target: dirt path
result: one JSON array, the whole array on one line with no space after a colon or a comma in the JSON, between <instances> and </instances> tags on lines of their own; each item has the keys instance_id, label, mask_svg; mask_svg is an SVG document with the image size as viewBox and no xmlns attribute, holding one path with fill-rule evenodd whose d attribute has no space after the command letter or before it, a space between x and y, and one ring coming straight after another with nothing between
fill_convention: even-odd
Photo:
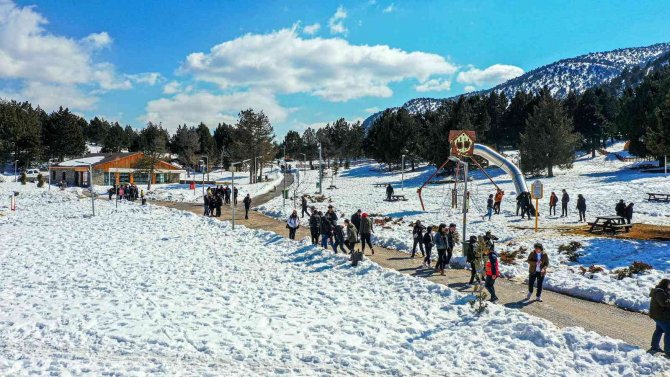
<instances>
[{"instance_id":1,"label":"dirt path","mask_svg":"<svg viewBox=\"0 0 670 377\"><path fill-rule=\"evenodd\" d=\"M501 278L496 284L496 292L500 299L499 304L514 308L535 316L545 318L559 327L578 326L613 338L620 339L628 343L645 349L649 348L650 339L654 327L653 322L647 315L623 310L613 306L580 299L549 291L543 292L543 303L522 301L526 295L526 284ZM466 285L469 279L469 271L456 269L448 270L445 277L428 270L419 268L422 262L420 258L411 259L408 254L394 250L376 246L374 255L370 255L366 249L366 257L386 268L397 270L405 274L428 279L433 282L449 286L450 288L465 292L471 290ZM252 229L264 229L288 237L288 232L285 226L285 222L270 218L254 211L250 212L248 221L244 219L244 211L240 201L236 211L236 223ZM151 202L155 204L192 212L201 215L203 211L202 204L163 202ZM282 191L278 190L252 199L254 205L259 205L272 198L280 195ZM225 207L219 220L232 220L231 207ZM309 237L309 231L302 227L297 232L298 238ZM293 181L290 175L287 180L287 186ZM287 199L287 205L293 205Z\"/></svg>"}]
</instances>

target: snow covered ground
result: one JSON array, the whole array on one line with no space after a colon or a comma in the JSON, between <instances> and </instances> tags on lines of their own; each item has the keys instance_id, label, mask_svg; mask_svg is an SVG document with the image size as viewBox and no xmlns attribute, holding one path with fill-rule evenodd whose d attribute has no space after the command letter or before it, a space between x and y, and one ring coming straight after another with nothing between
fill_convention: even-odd
<instances>
[{"instance_id":1,"label":"snow covered ground","mask_svg":"<svg viewBox=\"0 0 670 377\"><path fill-rule=\"evenodd\" d=\"M481 172L474 172L469 188L473 197L468 219L468 235L483 235L488 229L499 238L498 251L514 251L522 247L530 250L534 242L542 242L550 255L552 268L544 284L552 289L638 311L648 310L648 290L670 271L669 242L635 241L601 238L590 238L562 235L553 228L566 225L578 225L578 215L575 209L577 194L583 194L587 201L587 215L590 222L598 215L613 215L616 202L620 199L635 202L633 222L670 225L670 204L647 202L645 192L669 192L670 178L657 174L644 173L626 168L631 164L620 162L611 156L585 157L578 158L573 169L555 171L555 178L543 178L545 198L540 201L540 228L548 228L536 233L532 229L534 221L517 218L514 188L511 179L500 169L492 168L487 171L506 193L502 206L501 215L495 215L491 221L482 220L488 195L495 193L495 188ZM409 251L412 245L411 224L417 219L428 225L457 223L459 232L463 229L460 208L451 209L451 185L428 185L422 192L427 211L422 211L416 190L434 172L434 167L422 167L413 172L405 172L403 191L400 172L386 172L381 165L371 163L341 171L334 182L338 189L322 191L338 212L349 217L359 208L368 213L403 220L398 224L389 224L383 229L378 227L372 241L402 251ZM553 190L558 196L565 187L571 197L568 217L547 216L549 195ZM619 281L610 274L610 270L629 266L633 261L641 261L651 264L656 270ZM584 248L579 251L585 254L577 263L569 262L565 256L557 253L558 247L571 241L583 242ZM257 208L268 216L287 218L293 207L283 207L281 199L276 199ZM522 280L527 276L527 265L520 259L516 265L503 265L502 271L506 277ZM396 194L405 194L409 201L385 202L385 187L374 187L372 183L392 183ZM298 191L314 194L317 177L316 171L309 171L301 177L304 186ZM579 266L587 268L593 265L603 266L604 273L582 275ZM326 203L314 203L318 209L325 211ZM324 188L331 183L325 181ZM528 185L535 179L528 179Z\"/></svg>"},{"instance_id":2,"label":"snow covered ground","mask_svg":"<svg viewBox=\"0 0 670 377\"><path fill-rule=\"evenodd\" d=\"M382 268L368 261L354 269L341 257L304 243L287 241L273 233L238 228L233 232L227 223L161 207L121 203L117 210L110 202L98 201L96 217L88 217L90 201L73 191L52 191L50 202L43 190L23 187L17 212L10 212L0 203L0 358L0 375L48 374L53 375L204 375L451 375L558 376L603 375L652 376L668 371L668 361L645 354L644 350L577 328L559 329L547 321L493 304L481 317L472 312L463 295L448 288ZM15 186L0 183L0 193L4 198Z\"/></svg>"}]
</instances>

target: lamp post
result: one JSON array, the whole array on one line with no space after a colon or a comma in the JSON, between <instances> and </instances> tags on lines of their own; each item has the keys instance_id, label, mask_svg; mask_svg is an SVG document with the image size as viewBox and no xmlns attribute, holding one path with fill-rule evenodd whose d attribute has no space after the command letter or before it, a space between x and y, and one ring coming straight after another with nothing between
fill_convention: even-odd
<instances>
[{"instance_id":1,"label":"lamp post","mask_svg":"<svg viewBox=\"0 0 670 377\"><path fill-rule=\"evenodd\" d=\"M58 160L52 158L48 160L48 195L50 195L51 177L52 173L51 172L51 167L53 162Z\"/></svg>"},{"instance_id":2,"label":"lamp post","mask_svg":"<svg viewBox=\"0 0 670 377\"><path fill-rule=\"evenodd\" d=\"M205 173L203 169L202 174L202 192L204 198L205 192ZM204 160L200 159L202 160L199 160L199 164L201 168L201 170L204 164Z\"/></svg>"},{"instance_id":3,"label":"lamp post","mask_svg":"<svg viewBox=\"0 0 670 377\"><path fill-rule=\"evenodd\" d=\"M15 160L14 164L14 168L15 182L17 182L17 164L19 161L20 160Z\"/></svg>"},{"instance_id":4,"label":"lamp post","mask_svg":"<svg viewBox=\"0 0 670 377\"><path fill-rule=\"evenodd\" d=\"M466 235L467 213L467 202L468 190L467 186L468 182L468 163L454 156L450 156L449 160L457 163L463 166L464 170L464 181L463 206L463 222L462 239L465 243L467 238ZM465 256L465 248L463 248L463 252Z\"/></svg>"},{"instance_id":5,"label":"lamp post","mask_svg":"<svg viewBox=\"0 0 670 377\"><path fill-rule=\"evenodd\" d=\"M286 139L284 142L284 159L283 163L284 165L283 184L282 196L283 200L283 207L285 206L286 192L286 174L288 167L286 160Z\"/></svg>"},{"instance_id":6,"label":"lamp post","mask_svg":"<svg viewBox=\"0 0 670 377\"><path fill-rule=\"evenodd\" d=\"M404 177L405 163L405 159L406 155L404 154L402 155L401 180L402 190L404 193Z\"/></svg>"},{"instance_id":7,"label":"lamp post","mask_svg":"<svg viewBox=\"0 0 670 377\"><path fill-rule=\"evenodd\" d=\"M303 172L307 171L306 170L305 168L306 158L306 154L304 153L298 153L303 156Z\"/></svg>"},{"instance_id":8,"label":"lamp post","mask_svg":"<svg viewBox=\"0 0 670 377\"><path fill-rule=\"evenodd\" d=\"M201 159L205 160L205 169L207 172L207 178L208 182L210 180L208 164L209 160L208 156L202 156ZM204 171L203 173L203 179L204 177Z\"/></svg>"},{"instance_id":9,"label":"lamp post","mask_svg":"<svg viewBox=\"0 0 670 377\"><path fill-rule=\"evenodd\" d=\"M74 162L84 164L89 166L89 187L91 199L92 209L92 216L95 216L95 204L94 206L95 200L93 186L93 168L92 170L93 164L91 163L80 161L76 161Z\"/></svg>"},{"instance_id":10,"label":"lamp post","mask_svg":"<svg viewBox=\"0 0 670 377\"><path fill-rule=\"evenodd\" d=\"M234 179L235 165L242 164L250 160L251 159L247 159L242 161L236 162L230 164L232 172L231 187L232 193L234 194L235 187L234 184ZM234 231L235 227L235 211L236 207L235 204L235 200L231 200L232 216L232 228Z\"/></svg>"},{"instance_id":11,"label":"lamp post","mask_svg":"<svg viewBox=\"0 0 670 377\"><path fill-rule=\"evenodd\" d=\"M323 172L322 153L322 145L320 141L318 145L319 155L319 194L322 194L322 184Z\"/></svg>"}]
</instances>

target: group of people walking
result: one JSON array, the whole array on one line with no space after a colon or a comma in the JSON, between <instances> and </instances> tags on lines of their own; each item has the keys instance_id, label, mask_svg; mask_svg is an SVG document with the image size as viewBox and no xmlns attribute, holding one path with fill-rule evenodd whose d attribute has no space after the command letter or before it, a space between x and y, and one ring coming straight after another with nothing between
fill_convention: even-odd
<instances>
[{"instance_id":1,"label":"group of people walking","mask_svg":"<svg viewBox=\"0 0 670 377\"><path fill-rule=\"evenodd\" d=\"M443 223L438 226L436 231L433 233L433 226L424 227L418 219L413 226L413 238L414 238L411 258L415 257L417 244L419 246L423 259L422 268L431 268L431 257L433 246L437 250L438 258L434 269L442 275L445 274L444 270L448 268L453 254L453 250L455 246L459 241L459 236L456 230L456 224L452 223L448 226Z\"/></svg>"},{"instance_id":2,"label":"group of people walking","mask_svg":"<svg viewBox=\"0 0 670 377\"><path fill-rule=\"evenodd\" d=\"M217 217L221 217L221 207L224 205L230 205L232 200L237 206L238 190L236 186L233 190L228 186L217 186L207 188L206 194L203 198L204 204L204 216Z\"/></svg>"},{"instance_id":3,"label":"group of people walking","mask_svg":"<svg viewBox=\"0 0 670 377\"><path fill-rule=\"evenodd\" d=\"M144 194L144 190L140 190L135 184L128 184L118 185L114 184L107 192L110 201L115 194L117 200L125 200L133 202L140 199L142 205L146 205L146 199Z\"/></svg>"}]
</instances>

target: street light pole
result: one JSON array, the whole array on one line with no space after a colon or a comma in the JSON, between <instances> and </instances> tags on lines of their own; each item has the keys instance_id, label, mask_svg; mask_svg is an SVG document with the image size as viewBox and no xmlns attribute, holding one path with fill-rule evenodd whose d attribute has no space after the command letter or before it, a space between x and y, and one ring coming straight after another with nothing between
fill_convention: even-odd
<instances>
[{"instance_id":1,"label":"street light pole","mask_svg":"<svg viewBox=\"0 0 670 377\"><path fill-rule=\"evenodd\" d=\"M468 189L467 185L468 183L468 163L454 156L450 156L448 159L459 164L463 166L464 170L464 182L463 205L463 210L462 208L463 214L462 235L461 239L465 242L467 238L466 236L467 216L467 211ZM463 248L463 252L465 255L465 248Z\"/></svg>"},{"instance_id":2,"label":"street light pole","mask_svg":"<svg viewBox=\"0 0 670 377\"><path fill-rule=\"evenodd\" d=\"M202 189L203 199L205 195L205 173L203 169L202 174ZM204 160L200 159L202 160L199 160L199 163L201 167L201 170L204 164Z\"/></svg>"},{"instance_id":3,"label":"street light pole","mask_svg":"<svg viewBox=\"0 0 670 377\"><path fill-rule=\"evenodd\" d=\"M320 141L318 145L319 153L319 194L322 194L322 184L323 172L322 153L322 145Z\"/></svg>"},{"instance_id":4,"label":"street light pole","mask_svg":"<svg viewBox=\"0 0 670 377\"><path fill-rule=\"evenodd\" d=\"M401 179L402 190L404 193L404 177L405 163L405 159L406 155L404 153L402 156Z\"/></svg>"},{"instance_id":5,"label":"street light pole","mask_svg":"<svg viewBox=\"0 0 670 377\"><path fill-rule=\"evenodd\" d=\"M243 163L251 160L249 159L241 161L232 163L231 162L232 175L231 184L231 188L233 195L234 193L235 188L234 184L234 180L235 166L239 164L243 164ZM232 216L232 228L234 231L235 227L235 212L236 208L235 204L235 200L231 200Z\"/></svg>"},{"instance_id":6,"label":"street light pole","mask_svg":"<svg viewBox=\"0 0 670 377\"><path fill-rule=\"evenodd\" d=\"M15 160L14 165L15 165L14 168L15 166L14 172L15 178L15 182L17 182L17 164L19 161L20 160Z\"/></svg>"},{"instance_id":7,"label":"street light pole","mask_svg":"<svg viewBox=\"0 0 670 377\"><path fill-rule=\"evenodd\" d=\"M288 167L286 160L286 139L284 142L284 165L283 184L282 196L283 200L283 207L285 206L286 192L286 174Z\"/></svg>"}]
</instances>

